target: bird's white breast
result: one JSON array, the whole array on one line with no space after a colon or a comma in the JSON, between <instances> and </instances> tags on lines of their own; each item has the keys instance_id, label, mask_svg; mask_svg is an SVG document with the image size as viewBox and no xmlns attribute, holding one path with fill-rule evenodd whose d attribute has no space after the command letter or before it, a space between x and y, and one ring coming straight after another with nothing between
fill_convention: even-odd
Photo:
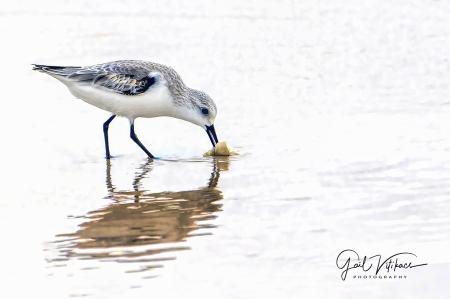
<instances>
[{"instance_id":1,"label":"bird's white breast","mask_svg":"<svg viewBox=\"0 0 450 299\"><path fill-rule=\"evenodd\" d=\"M132 96L122 94L103 88L90 85L83 85L76 82L67 81L64 82L74 96L90 104L119 116L123 116L129 119L134 119L138 117L144 117L148 118L162 116L172 116L175 107L174 107L171 94L164 82L159 82L150 88L144 94Z\"/></svg>"}]
</instances>

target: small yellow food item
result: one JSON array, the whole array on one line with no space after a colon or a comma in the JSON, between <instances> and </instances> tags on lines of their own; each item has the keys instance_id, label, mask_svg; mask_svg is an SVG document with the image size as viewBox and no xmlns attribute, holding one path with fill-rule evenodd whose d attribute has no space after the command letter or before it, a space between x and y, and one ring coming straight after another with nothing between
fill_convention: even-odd
<instances>
[{"instance_id":1,"label":"small yellow food item","mask_svg":"<svg viewBox=\"0 0 450 299\"><path fill-rule=\"evenodd\" d=\"M224 156L237 155L237 153L231 151L227 146L226 142L224 141L217 143L215 147L209 151L204 154L203 156Z\"/></svg>"}]
</instances>

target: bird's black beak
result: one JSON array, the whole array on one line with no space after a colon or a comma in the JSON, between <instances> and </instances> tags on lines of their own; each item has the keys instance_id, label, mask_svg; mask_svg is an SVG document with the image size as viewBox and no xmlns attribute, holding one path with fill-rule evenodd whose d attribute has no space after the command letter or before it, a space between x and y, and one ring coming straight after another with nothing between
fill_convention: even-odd
<instances>
[{"instance_id":1,"label":"bird's black beak","mask_svg":"<svg viewBox=\"0 0 450 299\"><path fill-rule=\"evenodd\" d=\"M214 127L214 125L209 126L205 125L206 131L211 142L213 146L214 148L218 142L218 140Z\"/></svg>"}]
</instances>

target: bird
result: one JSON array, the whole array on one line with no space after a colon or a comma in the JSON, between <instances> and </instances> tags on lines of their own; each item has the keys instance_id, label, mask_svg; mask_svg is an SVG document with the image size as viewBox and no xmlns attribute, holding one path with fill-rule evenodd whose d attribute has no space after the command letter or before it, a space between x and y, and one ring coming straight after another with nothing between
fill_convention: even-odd
<instances>
[{"instance_id":1,"label":"bird","mask_svg":"<svg viewBox=\"0 0 450 299\"><path fill-rule=\"evenodd\" d=\"M171 67L156 63L137 60L121 60L83 67L65 66L54 66L33 64L33 70L45 73L57 79L66 85L73 96L101 109L111 112L112 116L104 123L103 127L106 155L106 160L111 158L108 139L108 132L109 124L118 116L128 118L130 126L130 138L151 158L155 158L140 141L135 133L134 126L135 119L140 117L147 118L166 116L188 121L205 129L214 149L218 141L214 126L214 121L217 114L217 108L210 96L203 92L186 86L177 72Z\"/></svg>"}]
</instances>

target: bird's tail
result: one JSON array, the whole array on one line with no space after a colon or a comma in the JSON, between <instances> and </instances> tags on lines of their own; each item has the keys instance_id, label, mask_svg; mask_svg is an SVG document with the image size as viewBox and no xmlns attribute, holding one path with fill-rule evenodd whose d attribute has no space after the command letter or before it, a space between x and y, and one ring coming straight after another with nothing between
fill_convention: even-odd
<instances>
[{"instance_id":1,"label":"bird's tail","mask_svg":"<svg viewBox=\"0 0 450 299\"><path fill-rule=\"evenodd\" d=\"M81 67L65 66L52 66L44 65L32 64L33 66L33 70L34 70L46 73L51 75L58 76L67 76L75 72L77 72L77 70L81 69Z\"/></svg>"}]
</instances>

